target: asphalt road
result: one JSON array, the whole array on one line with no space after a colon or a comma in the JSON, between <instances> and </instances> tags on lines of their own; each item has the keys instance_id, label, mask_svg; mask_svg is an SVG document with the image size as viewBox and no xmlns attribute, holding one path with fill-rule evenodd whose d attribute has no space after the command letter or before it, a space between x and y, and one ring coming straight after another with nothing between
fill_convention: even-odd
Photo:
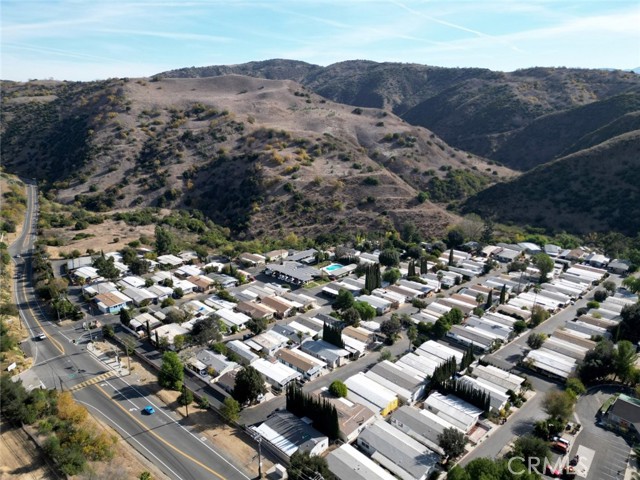
<instances>
[{"instance_id":1,"label":"asphalt road","mask_svg":"<svg viewBox=\"0 0 640 480\"><path fill-rule=\"evenodd\" d=\"M536 392L536 396L528 401L501 426L484 442L477 447L460 462L463 466L473 459L485 457L495 458L506 445L511 442L514 438L531 432L535 421L546 418L546 414L541 410L541 402L547 392L556 389L563 389L563 382L556 381L531 371L515 367L516 363L524 356L529 349L526 343L528 337L532 332L550 334L576 316L577 309L584 306L591 300L596 289L592 289L584 298L553 316L534 329L528 330L519 337L492 354L485 356L485 360L503 369L510 370L519 375L526 375L531 382ZM616 275L611 275L608 279L620 285L622 278Z\"/></svg>"},{"instance_id":2,"label":"asphalt road","mask_svg":"<svg viewBox=\"0 0 640 480\"><path fill-rule=\"evenodd\" d=\"M576 414L582 428L575 441L570 455L575 455L579 444L595 450L587 480L620 480L624 477L631 451L631 447L624 438L617 434L600 427L596 423L596 413L608 397L621 389L614 387L604 387L591 389L579 398L576 408Z\"/></svg>"},{"instance_id":3,"label":"asphalt road","mask_svg":"<svg viewBox=\"0 0 640 480\"><path fill-rule=\"evenodd\" d=\"M246 479L250 478L213 448L181 425L165 405L155 398L149 397L142 389L132 387L126 383L126 379L112 378L101 383L73 391L74 397L119 432L128 443L171 478L178 479ZM34 357L34 365L29 373L37 376L42 385L48 388L71 389L76 385L110 371L109 367L101 362L86 350L86 336L79 326L60 328L55 322L51 321L35 295L31 260L35 238L33 234L37 223L37 191L34 185L27 183L27 209L23 232L8 249L16 265L16 274L14 280L16 302L23 320L30 333L30 339L23 343L23 349ZM146 417L141 416L141 409L148 404L155 405L157 414ZM36 336L44 332L48 338L37 341ZM80 338L81 342L73 343L72 339Z\"/></svg>"}]
</instances>

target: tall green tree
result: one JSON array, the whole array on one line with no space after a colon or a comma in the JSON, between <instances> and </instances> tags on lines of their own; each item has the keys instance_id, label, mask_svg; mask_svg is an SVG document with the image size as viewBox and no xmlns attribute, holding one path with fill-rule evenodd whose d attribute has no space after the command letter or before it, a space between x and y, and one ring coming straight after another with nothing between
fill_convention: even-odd
<instances>
[{"instance_id":1,"label":"tall green tree","mask_svg":"<svg viewBox=\"0 0 640 480\"><path fill-rule=\"evenodd\" d=\"M616 376L624 383L628 383L633 377L634 366L638 356L636 352L636 349L632 343L626 340L622 340L616 344L614 359L614 371Z\"/></svg>"},{"instance_id":2,"label":"tall green tree","mask_svg":"<svg viewBox=\"0 0 640 480\"><path fill-rule=\"evenodd\" d=\"M620 323L620 333L619 338L631 341L632 343L636 343L640 341L640 302L636 302L635 304L625 306L621 312L622 321Z\"/></svg>"},{"instance_id":3,"label":"tall green tree","mask_svg":"<svg viewBox=\"0 0 640 480\"><path fill-rule=\"evenodd\" d=\"M231 397L227 397L224 401L222 407L220 411L221 415L229 422L234 423L238 420L241 408L241 407L238 401Z\"/></svg>"},{"instance_id":4,"label":"tall green tree","mask_svg":"<svg viewBox=\"0 0 640 480\"><path fill-rule=\"evenodd\" d=\"M333 308L337 310L344 310L353 306L355 301L352 293L345 289L340 289L337 296L336 300L333 305Z\"/></svg>"},{"instance_id":5,"label":"tall green tree","mask_svg":"<svg viewBox=\"0 0 640 480\"><path fill-rule=\"evenodd\" d=\"M380 326L380 332L387 337L389 343L393 344L398 336L402 328L400 320L393 317L383 321Z\"/></svg>"},{"instance_id":6,"label":"tall green tree","mask_svg":"<svg viewBox=\"0 0 640 480\"><path fill-rule=\"evenodd\" d=\"M549 416L566 420L572 415L575 404L575 398L570 394L565 391L548 391L542 401L542 408Z\"/></svg>"},{"instance_id":7,"label":"tall green tree","mask_svg":"<svg viewBox=\"0 0 640 480\"><path fill-rule=\"evenodd\" d=\"M103 256L99 256L94 259L92 264L94 268L96 268L98 274L106 279L110 280L114 280L120 277L120 270L117 268L115 266L113 257L107 258Z\"/></svg>"},{"instance_id":8,"label":"tall green tree","mask_svg":"<svg viewBox=\"0 0 640 480\"><path fill-rule=\"evenodd\" d=\"M400 257L398 251L394 249L384 249L379 256L379 261L381 265L388 267L394 267L398 265L400 261Z\"/></svg>"},{"instance_id":9,"label":"tall green tree","mask_svg":"<svg viewBox=\"0 0 640 480\"><path fill-rule=\"evenodd\" d=\"M463 433L457 429L452 427L450 428L446 428L437 436L438 444L444 451L447 457L452 459L458 457L464 453L465 449L466 439Z\"/></svg>"},{"instance_id":10,"label":"tall green tree","mask_svg":"<svg viewBox=\"0 0 640 480\"><path fill-rule=\"evenodd\" d=\"M376 311L374 307L367 303L362 301L355 301L353 307L357 311L359 315L360 319L365 321L373 319L376 315Z\"/></svg>"},{"instance_id":11,"label":"tall green tree","mask_svg":"<svg viewBox=\"0 0 640 480\"><path fill-rule=\"evenodd\" d=\"M417 276L416 275L415 261L416 260L412 259L409 261L408 268L408 273L407 275L409 278Z\"/></svg>"},{"instance_id":12,"label":"tall green tree","mask_svg":"<svg viewBox=\"0 0 640 480\"><path fill-rule=\"evenodd\" d=\"M579 375L583 382L588 383L596 380L603 379L614 373L615 355L614 346L611 341L605 339L597 343L595 348L587 352L583 361L579 368Z\"/></svg>"},{"instance_id":13,"label":"tall green tree","mask_svg":"<svg viewBox=\"0 0 640 480\"><path fill-rule=\"evenodd\" d=\"M383 279L387 282L392 285L396 283L401 277L401 274L398 268L388 268L383 275Z\"/></svg>"},{"instance_id":14,"label":"tall green tree","mask_svg":"<svg viewBox=\"0 0 640 480\"><path fill-rule=\"evenodd\" d=\"M233 392L233 396L240 404L253 403L257 400L259 396L266 393L265 381L261 374L254 368L250 366L246 366L237 373L235 384Z\"/></svg>"},{"instance_id":15,"label":"tall green tree","mask_svg":"<svg viewBox=\"0 0 640 480\"><path fill-rule=\"evenodd\" d=\"M167 351L163 355L161 368L158 377L158 382L162 387L177 390L181 389L184 378L184 367L177 353L171 351Z\"/></svg>"},{"instance_id":16,"label":"tall green tree","mask_svg":"<svg viewBox=\"0 0 640 480\"><path fill-rule=\"evenodd\" d=\"M490 290L489 295L488 293L487 299L485 305L485 310L487 310L493 306L493 290Z\"/></svg>"},{"instance_id":17,"label":"tall green tree","mask_svg":"<svg viewBox=\"0 0 640 480\"><path fill-rule=\"evenodd\" d=\"M532 262L540 271L540 278L539 283L545 283L548 279L548 274L553 271L554 265L553 259L548 255L544 253L538 253L532 257Z\"/></svg>"},{"instance_id":18,"label":"tall green tree","mask_svg":"<svg viewBox=\"0 0 640 480\"><path fill-rule=\"evenodd\" d=\"M525 435L517 438L513 447L512 456L523 458L525 464L528 464L537 462L537 465L544 465L544 460L550 458L550 450L548 442L531 435Z\"/></svg>"},{"instance_id":19,"label":"tall green tree","mask_svg":"<svg viewBox=\"0 0 640 480\"><path fill-rule=\"evenodd\" d=\"M507 284L503 285L501 290L499 303L502 305L503 304L506 302L506 296L507 292L506 289L506 285Z\"/></svg>"},{"instance_id":20,"label":"tall green tree","mask_svg":"<svg viewBox=\"0 0 640 480\"><path fill-rule=\"evenodd\" d=\"M155 244L157 254L160 255L176 253L178 249L175 237L170 231L160 226L156 226L155 231L155 235L156 239Z\"/></svg>"}]
</instances>

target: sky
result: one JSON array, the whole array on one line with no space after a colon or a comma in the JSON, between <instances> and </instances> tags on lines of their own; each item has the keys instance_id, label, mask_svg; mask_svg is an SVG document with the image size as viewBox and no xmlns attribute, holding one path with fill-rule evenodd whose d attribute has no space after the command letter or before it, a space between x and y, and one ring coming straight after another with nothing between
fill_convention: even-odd
<instances>
[{"instance_id":1,"label":"sky","mask_svg":"<svg viewBox=\"0 0 640 480\"><path fill-rule=\"evenodd\" d=\"M447 67L480 67L508 71L535 66L632 69L640 66L640 0L553 0L539 1L445 0L38 0L0 0L0 78L21 81L30 79L93 80L114 77L140 77L184 67L243 63L274 58L293 59L324 66L341 61L359 59L414 63Z\"/></svg>"}]
</instances>

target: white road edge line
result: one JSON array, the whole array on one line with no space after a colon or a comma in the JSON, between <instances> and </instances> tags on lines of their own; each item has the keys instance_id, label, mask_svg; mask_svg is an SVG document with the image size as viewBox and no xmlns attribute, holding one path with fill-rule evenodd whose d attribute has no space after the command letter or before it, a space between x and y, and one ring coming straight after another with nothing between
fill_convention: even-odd
<instances>
[{"instance_id":1,"label":"white road edge line","mask_svg":"<svg viewBox=\"0 0 640 480\"><path fill-rule=\"evenodd\" d=\"M114 428L120 429L127 437L126 441L130 439L137 443L140 447L146 451L176 477L177 479L182 480L182 478L177 474L148 449L137 440L134 436L130 434L122 427L114 422L113 424ZM82 401L76 399L77 402L85 405L95 410L106 419L109 421L111 421L108 416L96 407L86 402Z\"/></svg>"},{"instance_id":2,"label":"white road edge line","mask_svg":"<svg viewBox=\"0 0 640 480\"><path fill-rule=\"evenodd\" d=\"M157 411L161 412L180 428L182 429L213 453L225 462L242 476L248 480L252 480L251 479L225 458L208 445L200 441L199 438L186 428L168 414L161 408L150 400L137 389L121 377L117 377L141 396L138 398L145 399L150 404L155 407ZM108 384L120 395L127 400L131 402L121 391L107 381Z\"/></svg>"}]
</instances>

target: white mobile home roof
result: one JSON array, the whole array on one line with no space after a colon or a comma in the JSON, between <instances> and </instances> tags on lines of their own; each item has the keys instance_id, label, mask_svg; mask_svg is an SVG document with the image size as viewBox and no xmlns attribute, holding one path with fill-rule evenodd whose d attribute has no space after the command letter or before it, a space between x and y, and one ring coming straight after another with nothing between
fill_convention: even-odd
<instances>
[{"instance_id":1,"label":"white mobile home roof","mask_svg":"<svg viewBox=\"0 0 640 480\"><path fill-rule=\"evenodd\" d=\"M486 380L496 385L498 385L508 390L513 390L514 392L518 390L524 381L524 378L510 373L491 365L483 366L484 365L479 365L473 369L473 373L478 377Z\"/></svg>"},{"instance_id":2,"label":"white mobile home roof","mask_svg":"<svg viewBox=\"0 0 640 480\"><path fill-rule=\"evenodd\" d=\"M451 306L443 304L436 300L436 301L428 305L424 310L429 313L432 313L436 315L441 316L449 312L452 308Z\"/></svg>"},{"instance_id":3,"label":"white mobile home roof","mask_svg":"<svg viewBox=\"0 0 640 480\"><path fill-rule=\"evenodd\" d=\"M233 351L249 363L253 362L260 358L257 354L253 353L249 347L239 340L233 340L226 343L227 347Z\"/></svg>"},{"instance_id":4,"label":"white mobile home roof","mask_svg":"<svg viewBox=\"0 0 640 480\"><path fill-rule=\"evenodd\" d=\"M577 360L582 360L585 356L589 349L568 341L551 336L544 343L544 347L548 349L562 354L568 356Z\"/></svg>"},{"instance_id":5,"label":"white mobile home roof","mask_svg":"<svg viewBox=\"0 0 640 480\"><path fill-rule=\"evenodd\" d=\"M225 308L215 311L215 316L219 317L224 323L231 327L233 326L240 327L238 328L245 326L247 322L248 322L252 319L246 315L242 313L236 312L230 309Z\"/></svg>"},{"instance_id":6,"label":"white mobile home roof","mask_svg":"<svg viewBox=\"0 0 640 480\"><path fill-rule=\"evenodd\" d=\"M428 323L435 323L439 319L441 315L439 314L436 315L428 313L425 309L420 312L412 315L411 316L412 321L417 324L421 322Z\"/></svg>"},{"instance_id":7,"label":"white mobile home roof","mask_svg":"<svg viewBox=\"0 0 640 480\"><path fill-rule=\"evenodd\" d=\"M375 450L371 457L404 480L424 479L431 472L438 460L437 456L430 450L397 428L383 420L379 420L364 429L358 438L358 443L365 442Z\"/></svg>"},{"instance_id":8,"label":"white mobile home roof","mask_svg":"<svg viewBox=\"0 0 640 480\"><path fill-rule=\"evenodd\" d=\"M443 395L438 392L434 392L424 401L424 408L431 411L437 415L466 433L473 427L482 413L482 410L452 395Z\"/></svg>"},{"instance_id":9,"label":"white mobile home roof","mask_svg":"<svg viewBox=\"0 0 640 480\"><path fill-rule=\"evenodd\" d=\"M539 349L530 351L526 357L526 360L531 360L536 368L550 373L563 378L567 378L575 372L577 366L575 359L547 349L543 347Z\"/></svg>"},{"instance_id":10,"label":"white mobile home roof","mask_svg":"<svg viewBox=\"0 0 640 480\"><path fill-rule=\"evenodd\" d=\"M373 404L380 410L386 409L397 397L395 393L367 377L361 372L348 378L345 382L345 384L351 392L352 391L359 396L366 399Z\"/></svg>"},{"instance_id":11,"label":"white mobile home roof","mask_svg":"<svg viewBox=\"0 0 640 480\"><path fill-rule=\"evenodd\" d=\"M425 357L418 355L414 353L408 353L402 357L396 362L402 365L406 365L419 371L423 373L428 376L432 376L435 369L440 364L435 361Z\"/></svg>"},{"instance_id":12,"label":"white mobile home roof","mask_svg":"<svg viewBox=\"0 0 640 480\"><path fill-rule=\"evenodd\" d=\"M421 345L418 349L432 354L441 359L443 363L452 357L455 357L458 363L462 361L464 354L458 350L448 346L432 340L428 340Z\"/></svg>"},{"instance_id":13,"label":"white mobile home roof","mask_svg":"<svg viewBox=\"0 0 640 480\"><path fill-rule=\"evenodd\" d=\"M508 327L504 325L484 317L471 316L466 323L466 328L476 328L496 337L504 341L507 340L512 330Z\"/></svg>"},{"instance_id":14,"label":"white mobile home roof","mask_svg":"<svg viewBox=\"0 0 640 480\"><path fill-rule=\"evenodd\" d=\"M166 255L162 255L158 257L157 257L156 261L161 264L167 264L175 267L176 266L182 265L184 262L181 258L174 255L168 254Z\"/></svg>"},{"instance_id":15,"label":"white mobile home roof","mask_svg":"<svg viewBox=\"0 0 640 480\"><path fill-rule=\"evenodd\" d=\"M496 312L485 312L482 318L485 318L495 322L506 326L511 328L517 320L515 318Z\"/></svg>"},{"instance_id":16,"label":"white mobile home roof","mask_svg":"<svg viewBox=\"0 0 640 480\"><path fill-rule=\"evenodd\" d=\"M277 383L281 385L284 385L293 380L302 376L302 374L280 362L275 362L273 363L261 358L252 363L251 366L257 370L266 378L273 381L270 383Z\"/></svg>"},{"instance_id":17,"label":"white mobile home roof","mask_svg":"<svg viewBox=\"0 0 640 480\"><path fill-rule=\"evenodd\" d=\"M382 298L376 296L370 295L362 295L358 297L358 301L363 301L369 304L375 308L387 309L391 307L391 302Z\"/></svg>"},{"instance_id":18,"label":"white mobile home roof","mask_svg":"<svg viewBox=\"0 0 640 480\"><path fill-rule=\"evenodd\" d=\"M344 444L339 448L330 453L326 458L330 470L339 480L396 480L396 478L370 459L349 444Z\"/></svg>"},{"instance_id":19,"label":"white mobile home roof","mask_svg":"<svg viewBox=\"0 0 640 480\"><path fill-rule=\"evenodd\" d=\"M504 407L509 398L509 397L502 388L498 387L480 379L476 379L465 375L460 378L460 381L489 394L490 398L490 404L491 408L497 411Z\"/></svg>"}]
</instances>

